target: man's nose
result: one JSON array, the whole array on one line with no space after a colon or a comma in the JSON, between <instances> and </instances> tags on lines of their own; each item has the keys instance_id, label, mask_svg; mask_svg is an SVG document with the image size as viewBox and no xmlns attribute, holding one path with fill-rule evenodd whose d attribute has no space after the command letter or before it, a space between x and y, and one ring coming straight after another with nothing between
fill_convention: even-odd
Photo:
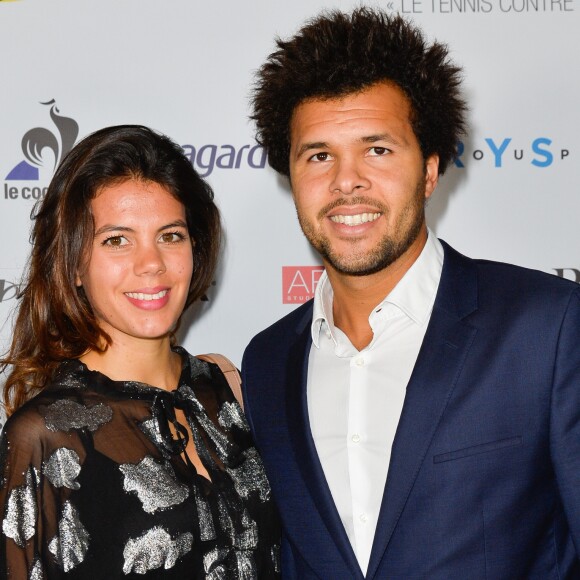
<instances>
[{"instance_id":1,"label":"man's nose","mask_svg":"<svg viewBox=\"0 0 580 580\"><path fill-rule=\"evenodd\" d=\"M351 158L341 158L335 165L333 169L334 173L333 178L330 184L330 189L331 193L340 193L344 195L348 195L370 187L370 182L364 174L364 166L361 162Z\"/></svg>"}]
</instances>

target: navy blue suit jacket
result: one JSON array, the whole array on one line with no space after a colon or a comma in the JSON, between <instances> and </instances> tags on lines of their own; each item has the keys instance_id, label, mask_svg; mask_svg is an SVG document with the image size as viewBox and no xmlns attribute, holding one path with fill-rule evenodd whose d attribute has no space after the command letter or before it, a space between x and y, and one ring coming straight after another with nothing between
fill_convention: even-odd
<instances>
[{"instance_id":1,"label":"navy blue suit jacket","mask_svg":"<svg viewBox=\"0 0 580 580\"><path fill-rule=\"evenodd\" d=\"M578 555L580 547L580 286L550 275L496 262L467 259L446 245L442 276L431 319L409 384L394 443L367 578L388 579L552 579L580 578ZM282 554L283 578L288 579L350 580L363 578L333 502L313 442L307 413L306 386L312 305L308 302L255 337L244 354L243 369L246 412L282 516L284 531Z\"/></svg>"}]
</instances>

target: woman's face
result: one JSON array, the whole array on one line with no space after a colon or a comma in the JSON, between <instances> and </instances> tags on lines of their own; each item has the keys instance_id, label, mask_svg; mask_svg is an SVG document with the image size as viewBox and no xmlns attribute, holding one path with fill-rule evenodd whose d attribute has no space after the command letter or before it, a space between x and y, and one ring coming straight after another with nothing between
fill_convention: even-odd
<instances>
[{"instance_id":1,"label":"woman's face","mask_svg":"<svg viewBox=\"0 0 580 580\"><path fill-rule=\"evenodd\" d=\"M129 180L122 183L103 188L90 203L94 222L94 235L89 259L77 276L77 285L82 285L101 329L111 337L114 345L134 339L149 340L167 337L184 309L193 272L192 243L188 231L184 207L166 188L154 182Z\"/></svg>"}]
</instances>

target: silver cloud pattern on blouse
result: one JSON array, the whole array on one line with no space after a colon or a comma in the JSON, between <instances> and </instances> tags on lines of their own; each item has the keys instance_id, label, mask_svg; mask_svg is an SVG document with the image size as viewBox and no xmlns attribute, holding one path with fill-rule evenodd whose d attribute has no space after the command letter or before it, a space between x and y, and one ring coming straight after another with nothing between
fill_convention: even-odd
<instances>
[{"instance_id":1,"label":"silver cloud pattern on blouse","mask_svg":"<svg viewBox=\"0 0 580 580\"><path fill-rule=\"evenodd\" d=\"M50 551L55 557L64 571L67 572L71 570L79 564L83 562L89 546L90 537L80 520L76 509L69 500L64 503L61 518L58 525L58 533L50 542L48 547Z\"/></svg>"},{"instance_id":2,"label":"silver cloud pattern on blouse","mask_svg":"<svg viewBox=\"0 0 580 580\"><path fill-rule=\"evenodd\" d=\"M158 421L154 416L139 423L139 427L141 430L159 449L164 450L165 446L165 443L160 430Z\"/></svg>"},{"instance_id":3,"label":"silver cloud pattern on blouse","mask_svg":"<svg viewBox=\"0 0 580 580\"><path fill-rule=\"evenodd\" d=\"M215 548L206 554L203 559L204 569L207 575L206 580L221 580L227 578L225 568L221 564L227 557L230 551L225 549Z\"/></svg>"},{"instance_id":4,"label":"silver cloud pattern on blouse","mask_svg":"<svg viewBox=\"0 0 580 580\"><path fill-rule=\"evenodd\" d=\"M32 567L28 576L28 580L44 580L44 575L41 562L40 562L39 558L35 558Z\"/></svg>"},{"instance_id":5,"label":"silver cloud pattern on blouse","mask_svg":"<svg viewBox=\"0 0 580 580\"><path fill-rule=\"evenodd\" d=\"M81 484L75 481L81 470L80 462L78 454L73 450L63 447L55 450L48 460L44 461L42 467L42 472L48 479L55 488L60 488L65 487L72 490L78 490Z\"/></svg>"},{"instance_id":6,"label":"silver cloud pattern on blouse","mask_svg":"<svg viewBox=\"0 0 580 580\"><path fill-rule=\"evenodd\" d=\"M249 431L249 427L239 404L226 402L222 406L218 414L218 421L220 425L228 430L235 426L245 431Z\"/></svg>"},{"instance_id":7,"label":"silver cloud pattern on blouse","mask_svg":"<svg viewBox=\"0 0 580 580\"><path fill-rule=\"evenodd\" d=\"M267 479L256 450L250 447L245 453L246 458L239 467L233 468L225 467L226 471L230 474L236 489L240 496L246 498L254 491L258 492L261 501L267 501L270 496L271 490Z\"/></svg>"},{"instance_id":8,"label":"silver cloud pattern on blouse","mask_svg":"<svg viewBox=\"0 0 580 580\"><path fill-rule=\"evenodd\" d=\"M35 475L32 467L27 470L24 485L14 488L9 495L7 505L5 517L2 524L2 530L5 535L13 540L19 547L24 548L27 540L33 537L36 531L37 507L35 492Z\"/></svg>"},{"instance_id":9,"label":"silver cloud pattern on blouse","mask_svg":"<svg viewBox=\"0 0 580 580\"><path fill-rule=\"evenodd\" d=\"M135 492L141 502L145 512L152 513L181 503L188 497L189 493L187 486L178 482L172 467L167 463L163 465L158 463L150 456L146 456L137 464L121 464L119 468L124 476L124 490L130 492Z\"/></svg>"},{"instance_id":10,"label":"silver cloud pattern on blouse","mask_svg":"<svg viewBox=\"0 0 580 580\"><path fill-rule=\"evenodd\" d=\"M242 514L241 522L244 529L236 530L228 509L223 498L218 498L218 510L221 529L230 535L234 547L239 550L251 550L257 548L258 540L257 525L255 521L251 519L246 510Z\"/></svg>"},{"instance_id":11,"label":"silver cloud pattern on blouse","mask_svg":"<svg viewBox=\"0 0 580 580\"><path fill-rule=\"evenodd\" d=\"M128 540L123 553L124 559L123 572L127 574L131 573L144 574L151 570L157 569L163 566L166 570L172 568L178 559L190 551L193 543L193 536L189 533L180 534L174 541L168 532L160 526L156 526L138 538Z\"/></svg>"},{"instance_id":12,"label":"silver cloud pattern on blouse","mask_svg":"<svg viewBox=\"0 0 580 580\"><path fill-rule=\"evenodd\" d=\"M239 580L253 580L257 579L257 572L254 560L251 552L243 551L236 551L236 556L238 572L238 576Z\"/></svg>"},{"instance_id":13,"label":"silver cloud pattern on blouse","mask_svg":"<svg viewBox=\"0 0 580 580\"><path fill-rule=\"evenodd\" d=\"M256 522L251 519L246 510L242 515L242 524L245 529L234 537L234 546L240 550L252 550L256 548L258 544L258 531Z\"/></svg>"},{"instance_id":14,"label":"silver cloud pattern on blouse","mask_svg":"<svg viewBox=\"0 0 580 580\"><path fill-rule=\"evenodd\" d=\"M203 541L208 541L217 538L210 506L206 499L202 495L197 486L194 486L194 492L198 514L200 533L200 539Z\"/></svg>"},{"instance_id":15,"label":"silver cloud pattern on blouse","mask_svg":"<svg viewBox=\"0 0 580 580\"><path fill-rule=\"evenodd\" d=\"M203 407L195 395L194 391L188 386L180 386L179 390L182 396L189 400L197 410L196 416L202 428L214 443L218 455L222 461L225 461L229 455L233 447L229 440L215 425L207 415Z\"/></svg>"},{"instance_id":16,"label":"silver cloud pattern on blouse","mask_svg":"<svg viewBox=\"0 0 580 580\"><path fill-rule=\"evenodd\" d=\"M108 406L101 403L88 407L71 400L65 399L61 399L50 405L47 409L45 417L45 422L48 429L52 431L62 431L66 432L76 429L88 428L92 432L96 431L99 427L111 421L113 414L112 409Z\"/></svg>"}]
</instances>

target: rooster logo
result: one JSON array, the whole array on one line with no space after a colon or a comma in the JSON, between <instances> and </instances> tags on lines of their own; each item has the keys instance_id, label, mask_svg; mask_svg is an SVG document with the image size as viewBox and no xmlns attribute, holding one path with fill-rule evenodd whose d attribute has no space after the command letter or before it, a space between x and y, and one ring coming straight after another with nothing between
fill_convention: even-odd
<instances>
[{"instance_id":1,"label":"rooster logo","mask_svg":"<svg viewBox=\"0 0 580 580\"><path fill-rule=\"evenodd\" d=\"M45 155L47 150L52 151L53 171L57 167L61 160L72 148L77 138L79 130L77 122L73 119L60 115L54 99L40 104L50 107L50 116L58 132L58 136L44 127L36 127L26 132L22 139L21 145L25 159L13 168L6 177L6 180L39 180L39 167L46 166Z\"/></svg>"}]
</instances>

